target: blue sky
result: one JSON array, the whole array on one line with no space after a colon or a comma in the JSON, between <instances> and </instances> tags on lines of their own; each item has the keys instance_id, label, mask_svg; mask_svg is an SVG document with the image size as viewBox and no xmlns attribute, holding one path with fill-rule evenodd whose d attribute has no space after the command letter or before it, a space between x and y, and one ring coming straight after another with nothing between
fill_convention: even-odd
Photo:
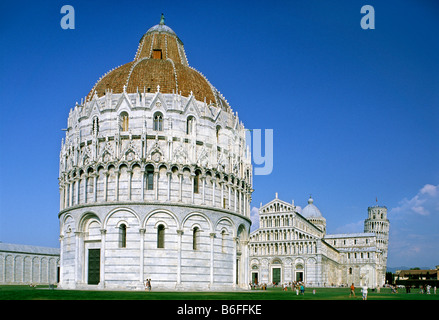
<instances>
[{"instance_id":1,"label":"blue sky","mask_svg":"<svg viewBox=\"0 0 439 320\"><path fill-rule=\"evenodd\" d=\"M132 60L141 36L165 14L166 22L183 41L190 65L203 73L227 99L248 129L274 129L274 164L272 174L265 176L255 176L252 207L271 201L277 191L281 199L304 207L310 194L326 219L328 233L362 232L368 206L387 205L391 227L388 266L406 266L433 267L439 264L439 252L436 245L439 239L439 40L439 4L434 1L269 1L57 1L0 2L1 66L0 80L2 120L0 130L0 241L46 246L58 246L59 223L57 216L59 210L58 171L60 146L69 110L87 94L99 77L109 70ZM362 30L360 8L367 3L375 8L375 30ZM62 30L60 8L66 4L75 7L75 30Z\"/></svg>"}]
</instances>

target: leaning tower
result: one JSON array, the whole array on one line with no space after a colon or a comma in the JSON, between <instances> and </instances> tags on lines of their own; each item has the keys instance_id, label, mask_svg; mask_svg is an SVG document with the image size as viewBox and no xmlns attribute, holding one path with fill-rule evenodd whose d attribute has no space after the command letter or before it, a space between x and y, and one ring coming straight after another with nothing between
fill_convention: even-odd
<instances>
[{"instance_id":1,"label":"leaning tower","mask_svg":"<svg viewBox=\"0 0 439 320\"><path fill-rule=\"evenodd\" d=\"M386 283L384 281L387 265L388 244L389 240L389 221L387 218L387 208L384 206L373 206L368 208L368 217L364 223L364 232L376 234L377 249L382 252L381 260L379 263L381 266L381 276L384 277L382 283Z\"/></svg>"},{"instance_id":2,"label":"leaning tower","mask_svg":"<svg viewBox=\"0 0 439 320\"><path fill-rule=\"evenodd\" d=\"M86 96L70 110L67 122L66 134L61 146L59 179L60 201L60 288L143 288L145 281L150 278L154 288L181 289L207 289L244 287L248 282L248 254L247 245L250 227L250 205L252 189L252 172L251 159L245 140L245 127L227 101L204 75L189 65L183 43L173 30L165 24L163 16L160 23L152 27L141 37L132 61L112 69L101 77Z\"/></svg>"}]
</instances>

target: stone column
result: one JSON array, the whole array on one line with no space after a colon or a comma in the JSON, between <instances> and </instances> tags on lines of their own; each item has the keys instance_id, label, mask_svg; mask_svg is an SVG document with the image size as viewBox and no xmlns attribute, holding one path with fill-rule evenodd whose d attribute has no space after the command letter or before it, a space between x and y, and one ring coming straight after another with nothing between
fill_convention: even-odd
<instances>
[{"instance_id":1,"label":"stone column","mask_svg":"<svg viewBox=\"0 0 439 320\"><path fill-rule=\"evenodd\" d=\"M87 203L87 191L88 185L87 187L88 183L88 174L85 174L84 177L84 198L83 202L84 204Z\"/></svg>"},{"instance_id":2,"label":"stone column","mask_svg":"<svg viewBox=\"0 0 439 320\"><path fill-rule=\"evenodd\" d=\"M76 194L75 204L79 204L79 197L80 191L79 193L80 185L80 179L78 176L75 178Z\"/></svg>"},{"instance_id":3,"label":"stone column","mask_svg":"<svg viewBox=\"0 0 439 320\"><path fill-rule=\"evenodd\" d=\"M214 282L214 245L215 233L210 233L210 286L213 286Z\"/></svg>"},{"instance_id":4,"label":"stone column","mask_svg":"<svg viewBox=\"0 0 439 320\"><path fill-rule=\"evenodd\" d=\"M62 186L59 187L60 198L59 201L60 199L59 205L60 211L64 209L64 190Z\"/></svg>"},{"instance_id":5,"label":"stone column","mask_svg":"<svg viewBox=\"0 0 439 320\"><path fill-rule=\"evenodd\" d=\"M158 201L159 189L159 173L156 168L154 171L154 182L155 196L155 200Z\"/></svg>"},{"instance_id":6,"label":"stone column","mask_svg":"<svg viewBox=\"0 0 439 320\"><path fill-rule=\"evenodd\" d=\"M59 264L60 268L59 277L59 283L62 284L63 284L64 280L63 274L64 262L63 264L64 252L64 236L62 235L61 234L59 238L60 244L60 253ZM31 272L32 274L32 270L31 268ZM32 275L31 273L31 277L32 279Z\"/></svg>"},{"instance_id":7,"label":"stone column","mask_svg":"<svg viewBox=\"0 0 439 320\"><path fill-rule=\"evenodd\" d=\"M178 174L179 178L179 202L182 202L182 188L183 178L183 174L181 172Z\"/></svg>"},{"instance_id":8,"label":"stone column","mask_svg":"<svg viewBox=\"0 0 439 320\"><path fill-rule=\"evenodd\" d=\"M144 286L144 241L145 229L141 228L140 230L139 228L140 238L140 258L139 265L140 267L139 280L142 287Z\"/></svg>"},{"instance_id":9,"label":"stone column","mask_svg":"<svg viewBox=\"0 0 439 320\"><path fill-rule=\"evenodd\" d=\"M108 180L109 172L107 171L105 171L104 176L105 177L104 182L104 201L107 201L108 199Z\"/></svg>"},{"instance_id":10,"label":"stone column","mask_svg":"<svg viewBox=\"0 0 439 320\"><path fill-rule=\"evenodd\" d=\"M204 176L200 178L202 179L202 185L203 189L202 194L202 204L205 205L205 195L206 181L206 177Z\"/></svg>"},{"instance_id":11,"label":"stone column","mask_svg":"<svg viewBox=\"0 0 439 320\"><path fill-rule=\"evenodd\" d=\"M131 200L131 191L133 179L133 170L128 169L127 171L128 177L128 200Z\"/></svg>"},{"instance_id":12,"label":"stone column","mask_svg":"<svg viewBox=\"0 0 439 320\"><path fill-rule=\"evenodd\" d=\"M238 206L238 210L237 212L241 214L242 214L242 200L241 189L238 185L237 190Z\"/></svg>"},{"instance_id":13,"label":"stone column","mask_svg":"<svg viewBox=\"0 0 439 320\"><path fill-rule=\"evenodd\" d=\"M167 199L167 201L170 201L171 190L171 186L172 172L170 171L167 172L168 178Z\"/></svg>"},{"instance_id":14,"label":"stone column","mask_svg":"<svg viewBox=\"0 0 439 320\"><path fill-rule=\"evenodd\" d=\"M117 168L115 171L116 178L115 195L115 200L118 201L119 199L119 171Z\"/></svg>"},{"instance_id":15,"label":"stone column","mask_svg":"<svg viewBox=\"0 0 439 320\"><path fill-rule=\"evenodd\" d=\"M220 182L221 186L221 192L220 207L224 209L225 209L224 196L224 182L222 181Z\"/></svg>"},{"instance_id":16,"label":"stone column","mask_svg":"<svg viewBox=\"0 0 439 320\"><path fill-rule=\"evenodd\" d=\"M216 203L215 198L216 184L216 180L213 176L212 179L212 205L214 208Z\"/></svg>"},{"instance_id":17,"label":"stone column","mask_svg":"<svg viewBox=\"0 0 439 320\"><path fill-rule=\"evenodd\" d=\"M181 258L182 240L183 230L179 229L180 230L177 230L178 240L178 244L177 261L177 286L181 284Z\"/></svg>"},{"instance_id":18,"label":"stone column","mask_svg":"<svg viewBox=\"0 0 439 320\"><path fill-rule=\"evenodd\" d=\"M235 185L234 190L234 211L237 212L237 189Z\"/></svg>"},{"instance_id":19,"label":"stone column","mask_svg":"<svg viewBox=\"0 0 439 320\"><path fill-rule=\"evenodd\" d=\"M69 206L73 206L73 185L74 181L72 180L70 180L69 185Z\"/></svg>"},{"instance_id":20,"label":"stone column","mask_svg":"<svg viewBox=\"0 0 439 320\"><path fill-rule=\"evenodd\" d=\"M74 276L74 280L75 284L82 283L83 279L82 270L83 270L82 265L83 249L83 245L82 232L75 232L75 268L74 272L75 272Z\"/></svg>"},{"instance_id":21,"label":"stone column","mask_svg":"<svg viewBox=\"0 0 439 320\"><path fill-rule=\"evenodd\" d=\"M242 254L241 257L241 266L243 270L244 274L244 285L246 288L249 282L249 258L248 245L249 241L247 240L243 240L245 241L241 241Z\"/></svg>"},{"instance_id":22,"label":"stone column","mask_svg":"<svg viewBox=\"0 0 439 320\"><path fill-rule=\"evenodd\" d=\"M193 205L194 201L194 182L195 174L191 174L190 176L191 178L191 202Z\"/></svg>"},{"instance_id":23,"label":"stone column","mask_svg":"<svg viewBox=\"0 0 439 320\"><path fill-rule=\"evenodd\" d=\"M100 260L100 278L99 287L101 288L105 288L105 262L106 242L106 229L100 229L101 235L101 241Z\"/></svg>"},{"instance_id":24,"label":"stone column","mask_svg":"<svg viewBox=\"0 0 439 320\"><path fill-rule=\"evenodd\" d=\"M230 181L228 184L228 209L231 210L232 210L231 205L231 187L232 185Z\"/></svg>"},{"instance_id":25,"label":"stone column","mask_svg":"<svg viewBox=\"0 0 439 320\"><path fill-rule=\"evenodd\" d=\"M94 202L97 202L97 184L98 178L98 174L97 172L93 174L94 182L94 190L93 192Z\"/></svg>"},{"instance_id":26,"label":"stone column","mask_svg":"<svg viewBox=\"0 0 439 320\"><path fill-rule=\"evenodd\" d=\"M237 241L240 239L235 237L233 239L233 272L232 285L234 289L236 286L236 282L237 276L236 272L237 266L237 245Z\"/></svg>"},{"instance_id":27,"label":"stone column","mask_svg":"<svg viewBox=\"0 0 439 320\"><path fill-rule=\"evenodd\" d=\"M132 170L128 169L127 171L128 177L128 200L131 200L131 196L132 180L132 172L133 174Z\"/></svg>"},{"instance_id":28,"label":"stone column","mask_svg":"<svg viewBox=\"0 0 439 320\"><path fill-rule=\"evenodd\" d=\"M69 189L69 185L70 184L66 183L64 185L64 208L67 208L68 206L68 200L69 196L68 195Z\"/></svg>"},{"instance_id":29,"label":"stone column","mask_svg":"<svg viewBox=\"0 0 439 320\"><path fill-rule=\"evenodd\" d=\"M143 202L144 198L145 182L145 170L143 167L141 170L141 199Z\"/></svg>"}]
</instances>

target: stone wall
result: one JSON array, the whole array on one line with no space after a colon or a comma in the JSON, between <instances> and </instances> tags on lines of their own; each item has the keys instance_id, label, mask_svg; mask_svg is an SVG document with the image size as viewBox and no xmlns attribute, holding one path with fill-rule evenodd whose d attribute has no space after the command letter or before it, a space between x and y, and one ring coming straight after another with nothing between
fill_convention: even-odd
<instances>
[{"instance_id":1,"label":"stone wall","mask_svg":"<svg viewBox=\"0 0 439 320\"><path fill-rule=\"evenodd\" d=\"M0 243L0 284L56 284L58 280L59 254L59 249L15 244Z\"/></svg>"}]
</instances>

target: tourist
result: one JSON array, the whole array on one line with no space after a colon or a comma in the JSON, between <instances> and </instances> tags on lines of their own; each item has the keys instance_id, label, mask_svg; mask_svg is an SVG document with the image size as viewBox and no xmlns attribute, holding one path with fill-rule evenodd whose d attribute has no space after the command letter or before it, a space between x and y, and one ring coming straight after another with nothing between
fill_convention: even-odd
<instances>
[{"instance_id":1,"label":"tourist","mask_svg":"<svg viewBox=\"0 0 439 320\"><path fill-rule=\"evenodd\" d=\"M355 287L353 282L352 285L350 287L350 293L349 297L351 297L353 295L355 298Z\"/></svg>"},{"instance_id":2,"label":"tourist","mask_svg":"<svg viewBox=\"0 0 439 320\"><path fill-rule=\"evenodd\" d=\"M364 285L362 289L362 298L363 300L367 300L367 297L368 289L366 285Z\"/></svg>"},{"instance_id":3,"label":"tourist","mask_svg":"<svg viewBox=\"0 0 439 320\"><path fill-rule=\"evenodd\" d=\"M150 279L147 279L145 282L145 290L147 291L151 291L151 284Z\"/></svg>"}]
</instances>

